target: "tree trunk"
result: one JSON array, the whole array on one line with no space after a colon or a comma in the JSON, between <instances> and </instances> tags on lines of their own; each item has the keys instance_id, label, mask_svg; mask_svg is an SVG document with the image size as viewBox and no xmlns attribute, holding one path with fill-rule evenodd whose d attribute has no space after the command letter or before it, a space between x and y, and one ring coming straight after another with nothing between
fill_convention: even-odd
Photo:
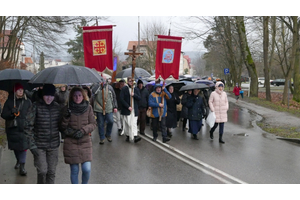
<instances>
[{"instance_id":1,"label":"tree trunk","mask_svg":"<svg viewBox=\"0 0 300 200\"><path fill-rule=\"evenodd\" d=\"M243 59L247 69L248 69L249 75L251 77L250 92L250 96L253 97L258 97L258 79L256 67L251 54L248 44L246 35L246 31L244 23L244 17L242 16L237 16L236 19L237 30L239 37L241 51Z\"/></svg>"},{"instance_id":2,"label":"tree trunk","mask_svg":"<svg viewBox=\"0 0 300 200\"><path fill-rule=\"evenodd\" d=\"M265 83L264 83L266 87L266 100L271 101L270 85L269 70L269 60L268 56L269 52L269 26L268 28L269 20L269 16L264 16L263 19L263 44L264 62L264 69L265 79Z\"/></svg>"},{"instance_id":3,"label":"tree trunk","mask_svg":"<svg viewBox=\"0 0 300 200\"><path fill-rule=\"evenodd\" d=\"M294 67L293 65L294 71L293 82L294 86L293 95L293 100L300 102L300 59L299 34L298 16L293 16L293 23L294 25L293 30L294 28L293 35L293 51L295 47L294 62ZM291 85L290 87L292 88Z\"/></svg>"}]
</instances>

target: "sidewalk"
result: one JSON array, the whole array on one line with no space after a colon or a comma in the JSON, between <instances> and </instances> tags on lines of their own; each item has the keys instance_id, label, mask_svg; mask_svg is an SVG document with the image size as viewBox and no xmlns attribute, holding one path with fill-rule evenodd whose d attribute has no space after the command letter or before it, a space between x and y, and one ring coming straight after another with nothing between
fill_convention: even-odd
<instances>
[{"instance_id":1,"label":"sidewalk","mask_svg":"<svg viewBox=\"0 0 300 200\"><path fill-rule=\"evenodd\" d=\"M229 94L227 93L229 102L233 103L238 106L243 107L254 112L263 117L263 122L267 124L271 127L273 126L280 127L296 127L296 131L300 131L300 118L293 116L289 113L281 112L273 110L251 103L249 103L240 98L238 102L239 103L236 103L236 99ZM294 140L299 143L300 141L299 139L285 139L291 141ZM280 139L284 139L286 138L277 138Z\"/></svg>"}]
</instances>

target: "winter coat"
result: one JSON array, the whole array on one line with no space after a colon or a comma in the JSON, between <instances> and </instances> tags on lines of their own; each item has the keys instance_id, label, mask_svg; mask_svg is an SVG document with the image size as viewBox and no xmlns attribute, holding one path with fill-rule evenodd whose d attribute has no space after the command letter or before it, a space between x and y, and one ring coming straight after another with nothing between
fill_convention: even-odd
<instances>
[{"instance_id":1,"label":"winter coat","mask_svg":"<svg viewBox=\"0 0 300 200\"><path fill-rule=\"evenodd\" d=\"M113 89L111 85L105 84L104 87L104 93L105 109L105 113L112 113L114 108L117 108L117 103L115 94ZM102 88L102 86L96 93L94 97L94 111L97 112L103 113L103 109Z\"/></svg>"},{"instance_id":2,"label":"winter coat","mask_svg":"<svg viewBox=\"0 0 300 200\"><path fill-rule=\"evenodd\" d=\"M216 117L216 121L214 122L218 123L227 122L227 112L229 108L229 105L226 92L222 91L223 92L220 92L217 87L218 85L219 84L223 82L217 82L215 91L211 93L209 100L209 106L211 111L214 112L215 112Z\"/></svg>"},{"instance_id":3,"label":"winter coat","mask_svg":"<svg viewBox=\"0 0 300 200\"><path fill-rule=\"evenodd\" d=\"M27 136L29 140L30 149L36 148L43 149L51 149L58 148L60 144L59 127L59 122L61 118L61 109L59 104L53 100L50 105L46 104L43 99L41 99L33 103L28 112L26 119L24 131Z\"/></svg>"},{"instance_id":4,"label":"winter coat","mask_svg":"<svg viewBox=\"0 0 300 200\"><path fill-rule=\"evenodd\" d=\"M19 108L20 114L19 116L15 117L15 116L11 111L14 106L14 96L12 93L8 98L4 105L1 115L2 118L5 119L5 129L7 137L8 144L8 148L12 150L21 150L19 151L25 150L29 148L28 140L25 134L24 133L24 126L26 117L28 113L28 111L32 104L30 100L24 95L23 98L16 98L15 102L16 104L16 108ZM12 122L16 118L17 123L17 127L11 127Z\"/></svg>"},{"instance_id":5,"label":"winter coat","mask_svg":"<svg viewBox=\"0 0 300 200\"><path fill-rule=\"evenodd\" d=\"M190 94L186 92L186 93L183 94L181 101L182 106L181 115L182 118L186 118L187 120L188 116L188 108L186 106L187 100L190 95Z\"/></svg>"},{"instance_id":6,"label":"winter coat","mask_svg":"<svg viewBox=\"0 0 300 200\"><path fill-rule=\"evenodd\" d=\"M170 93L171 94L171 98L169 99L167 99L167 109L166 126L168 128L173 128L177 127L177 111L176 104L177 106L180 102L180 101L179 97L177 93L173 92L172 94Z\"/></svg>"},{"instance_id":7,"label":"winter coat","mask_svg":"<svg viewBox=\"0 0 300 200\"><path fill-rule=\"evenodd\" d=\"M74 113L75 108L70 105L71 115L72 116L68 117L63 116L60 125L63 133L68 128L75 130L80 130L84 134L82 138L78 139L73 138L71 135L65 137L63 145L63 151L64 159L66 164L77 164L89 161L92 161L92 143L90 134L96 127L96 122L92 107L88 102L84 103L84 100L81 105L87 107L87 109L83 111L78 113ZM64 113L67 111L68 107L64 107L62 112Z\"/></svg>"},{"instance_id":8,"label":"winter coat","mask_svg":"<svg viewBox=\"0 0 300 200\"><path fill-rule=\"evenodd\" d=\"M186 106L188 109L188 119L191 120L202 120L203 116L204 114L205 116L205 106L203 98L199 95L195 96L193 93L188 97L187 101Z\"/></svg>"},{"instance_id":9,"label":"winter coat","mask_svg":"<svg viewBox=\"0 0 300 200\"><path fill-rule=\"evenodd\" d=\"M138 108L141 109L148 108L148 103L149 93L147 89L143 86L142 89L139 89L141 97L141 98L138 103Z\"/></svg>"},{"instance_id":10,"label":"winter coat","mask_svg":"<svg viewBox=\"0 0 300 200\"><path fill-rule=\"evenodd\" d=\"M120 88L114 88L114 91L115 93L118 106L117 109L120 111L122 107L120 96L121 90Z\"/></svg>"},{"instance_id":11,"label":"winter coat","mask_svg":"<svg viewBox=\"0 0 300 200\"><path fill-rule=\"evenodd\" d=\"M126 85L122 88L120 95L120 98L122 106L121 111L121 115L130 115L131 111L127 109L132 106L131 105L131 95L129 91L129 87L130 86ZM134 105L132 107L133 107L135 116L138 116L138 102L139 102L141 98L140 93L138 88L134 87L134 95L133 97L134 101Z\"/></svg>"},{"instance_id":12,"label":"winter coat","mask_svg":"<svg viewBox=\"0 0 300 200\"><path fill-rule=\"evenodd\" d=\"M167 115L167 103L166 101L171 98L172 98L171 94L168 92L166 88L160 93L156 93L156 87L154 87L154 91L149 95L148 104L149 107L153 107L152 108L151 118L155 118L159 117L159 110L157 109L160 109L159 104L160 103L162 102L162 98L164 98L164 103L163 112L161 116L164 117L168 116Z\"/></svg>"},{"instance_id":13,"label":"winter coat","mask_svg":"<svg viewBox=\"0 0 300 200\"><path fill-rule=\"evenodd\" d=\"M235 86L233 90L233 94L234 92L235 96L239 96L240 94L240 92L241 88L236 86Z\"/></svg>"}]
</instances>

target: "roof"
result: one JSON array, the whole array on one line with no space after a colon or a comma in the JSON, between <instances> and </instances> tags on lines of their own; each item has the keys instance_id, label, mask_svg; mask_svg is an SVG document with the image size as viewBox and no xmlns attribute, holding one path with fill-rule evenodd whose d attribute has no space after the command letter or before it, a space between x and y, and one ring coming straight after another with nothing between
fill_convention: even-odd
<instances>
[{"instance_id":1,"label":"roof","mask_svg":"<svg viewBox=\"0 0 300 200\"><path fill-rule=\"evenodd\" d=\"M32 58L30 57L25 57L25 64L33 64Z\"/></svg>"},{"instance_id":2,"label":"roof","mask_svg":"<svg viewBox=\"0 0 300 200\"><path fill-rule=\"evenodd\" d=\"M155 44L157 43L153 41L148 41L142 40L144 41L140 41L140 46L149 46L149 48L153 49ZM133 50L133 49L134 44L137 48L138 44L138 41L129 41L128 44L127 50Z\"/></svg>"},{"instance_id":3,"label":"roof","mask_svg":"<svg viewBox=\"0 0 300 200\"><path fill-rule=\"evenodd\" d=\"M3 42L3 33L0 33L0 47L6 46L8 41L9 41L9 37L7 36L11 35L11 30L5 30L4 35L4 45ZM21 41L21 44L19 45L24 45ZM19 42L18 38L17 39Z\"/></svg>"}]
</instances>

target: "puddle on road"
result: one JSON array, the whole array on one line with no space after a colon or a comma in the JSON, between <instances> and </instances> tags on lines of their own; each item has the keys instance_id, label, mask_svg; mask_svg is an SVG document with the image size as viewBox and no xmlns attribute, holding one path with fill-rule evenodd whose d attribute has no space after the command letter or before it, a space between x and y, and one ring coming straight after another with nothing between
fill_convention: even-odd
<instances>
[{"instance_id":1,"label":"puddle on road","mask_svg":"<svg viewBox=\"0 0 300 200\"><path fill-rule=\"evenodd\" d=\"M245 137L250 136L248 134L244 133L240 133L236 134L233 134L233 136L243 136Z\"/></svg>"},{"instance_id":2,"label":"puddle on road","mask_svg":"<svg viewBox=\"0 0 300 200\"><path fill-rule=\"evenodd\" d=\"M261 117L259 116L254 112L245 108L237 106L236 104L232 103L230 103L228 113L227 111L228 117L228 122L230 122L234 124L239 125L245 128L252 128L256 126L255 122L261 120Z\"/></svg>"}]
</instances>

